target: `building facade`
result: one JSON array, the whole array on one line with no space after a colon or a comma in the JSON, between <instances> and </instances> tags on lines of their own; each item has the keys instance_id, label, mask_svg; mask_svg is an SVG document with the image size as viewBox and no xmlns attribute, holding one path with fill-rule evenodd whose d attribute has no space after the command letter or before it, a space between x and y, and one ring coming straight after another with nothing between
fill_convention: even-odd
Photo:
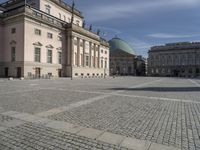
<instances>
[{"instance_id":1,"label":"building facade","mask_svg":"<svg viewBox=\"0 0 200 150\"><path fill-rule=\"evenodd\" d=\"M99 77L109 75L109 43L103 39L96 33L84 27L83 18L82 14L74 6L70 6L61 0L10 0L0 5L1 10L0 17L0 77L40 77L44 76L65 77Z\"/></svg>"},{"instance_id":2,"label":"building facade","mask_svg":"<svg viewBox=\"0 0 200 150\"><path fill-rule=\"evenodd\" d=\"M144 76L145 74L145 62L142 56L137 56L135 52L132 48L128 43L121 39L116 37L117 38L114 38L109 41L110 47L110 74L112 75L131 76Z\"/></svg>"},{"instance_id":3,"label":"building facade","mask_svg":"<svg viewBox=\"0 0 200 150\"><path fill-rule=\"evenodd\" d=\"M200 75L200 43L198 42L192 42L194 43L187 42L183 42L181 43L177 43L167 44L164 46L158 46L152 47L150 51L149 50L148 67L148 75L151 76L162 76L183 77L199 77Z\"/></svg>"}]
</instances>

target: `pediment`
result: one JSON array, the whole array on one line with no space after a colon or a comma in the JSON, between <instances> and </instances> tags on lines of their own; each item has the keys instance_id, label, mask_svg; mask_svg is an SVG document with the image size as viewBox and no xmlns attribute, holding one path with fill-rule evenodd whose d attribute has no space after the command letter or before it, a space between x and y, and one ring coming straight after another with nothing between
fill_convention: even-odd
<instances>
[{"instance_id":1,"label":"pediment","mask_svg":"<svg viewBox=\"0 0 200 150\"><path fill-rule=\"evenodd\" d=\"M38 46L43 46L40 42L37 42L33 43L33 45Z\"/></svg>"},{"instance_id":2,"label":"pediment","mask_svg":"<svg viewBox=\"0 0 200 150\"><path fill-rule=\"evenodd\" d=\"M51 6L49 5L45 5L46 7L51 8Z\"/></svg>"},{"instance_id":3,"label":"pediment","mask_svg":"<svg viewBox=\"0 0 200 150\"><path fill-rule=\"evenodd\" d=\"M45 47L48 48L53 49L54 47L50 44Z\"/></svg>"},{"instance_id":4,"label":"pediment","mask_svg":"<svg viewBox=\"0 0 200 150\"><path fill-rule=\"evenodd\" d=\"M10 45L14 45L18 43L17 42L13 40L10 42Z\"/></svg>"},{"instance_id":5,"label":"pediment","mask_svg":"<svg viewBox=\"0 0 200 150\"><path fill-rule=\"evenodd\" d=\"M60 47L58 47L57 50L62 51L62 48Z\"/></svg>"}]
</instances>

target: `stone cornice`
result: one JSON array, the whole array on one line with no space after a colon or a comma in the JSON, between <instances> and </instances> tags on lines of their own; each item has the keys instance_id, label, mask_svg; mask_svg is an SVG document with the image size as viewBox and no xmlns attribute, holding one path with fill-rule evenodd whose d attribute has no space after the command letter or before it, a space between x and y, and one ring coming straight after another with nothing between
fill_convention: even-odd
<instances>
[{"instance_id":1,"label":"stone cornice","mask_svg":"<svg viewBox=\"0 0 200 150\"><path fill-rule=\"evenodd\" d=\"M68 24L66 25L66 29L68 32L73 31L71 32L76 32L88 37L98 41L100 41L100 37L94 33L86 29L74 24Z\"/></svg>"},{"instance_id":2,"label":"stone cornice","mask_svg":"<svg viewBox=\"0 0 200 150\"><path fill-rule=\"evenodd\" d=\"M109 48L110 47L108 41L107 41L103 39L101 39L100 42L101 45L106 47Z\"/></svg>"}]
</instances>

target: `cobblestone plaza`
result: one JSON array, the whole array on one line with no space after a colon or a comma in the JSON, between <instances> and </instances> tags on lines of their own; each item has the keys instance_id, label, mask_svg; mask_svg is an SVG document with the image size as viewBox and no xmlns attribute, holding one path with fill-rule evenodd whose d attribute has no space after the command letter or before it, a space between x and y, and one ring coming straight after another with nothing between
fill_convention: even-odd
<instances>
[{"instance_id":1,"label":"cobblestone plaza","mask_svg":"<svg viewBox=\"0 0 200 150\"><path fill-rule=\"evenodd\" d=\"M6 80L0 80L0 150L14 149L15 150L39 150L45 149L49 150L88 149L113 149L158 150L200 150L200 80L195 79L136 77L125 77L123 78L91 79L76 79L28 80L21 81L17 80L10 81Z\"/></svg>"}]
</instances>

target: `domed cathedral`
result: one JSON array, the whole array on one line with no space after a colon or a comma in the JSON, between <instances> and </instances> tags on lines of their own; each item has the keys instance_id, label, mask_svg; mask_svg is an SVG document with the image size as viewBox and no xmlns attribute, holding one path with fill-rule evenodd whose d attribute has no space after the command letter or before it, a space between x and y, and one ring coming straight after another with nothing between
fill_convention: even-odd
<instances>
[{"instance_id":1,"label":"domed cathedral","mask_svg":"<svg viewBox=\"0 0 200 150\"><path fill-rule=\"evenodd\" d=\"M110 49L110 73L111 75L130 76L144 76L145 74L145 60L141 56L137 56L135 50L125 41L117 37L115 37L109 41Z\"/></svg>"}]
</instances>

